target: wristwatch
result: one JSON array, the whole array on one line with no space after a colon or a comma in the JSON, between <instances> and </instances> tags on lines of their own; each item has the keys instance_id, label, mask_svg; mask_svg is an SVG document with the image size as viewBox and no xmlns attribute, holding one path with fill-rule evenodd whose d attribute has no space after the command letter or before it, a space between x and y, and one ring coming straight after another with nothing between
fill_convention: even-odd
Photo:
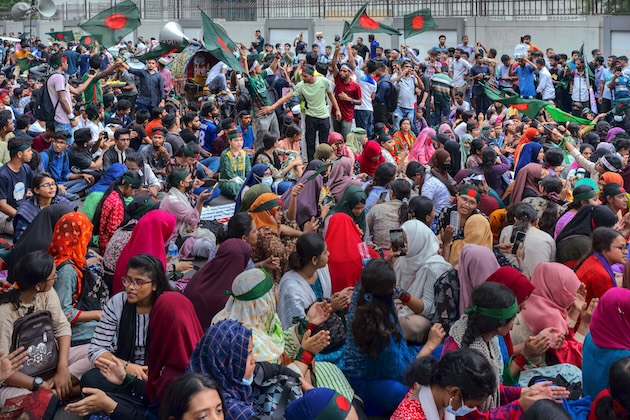
<instances>
[{"instance_id":1,"label":"wristwatch","mask_svg":"<svg viewBox=\"0 0 630 420\"><path fill-rule=\"evenodd\" d=\"M33 382L32 391L36 391L43 385L44 381L41 377L35 377L33 380Z\"/></svg>"}]
</instances>

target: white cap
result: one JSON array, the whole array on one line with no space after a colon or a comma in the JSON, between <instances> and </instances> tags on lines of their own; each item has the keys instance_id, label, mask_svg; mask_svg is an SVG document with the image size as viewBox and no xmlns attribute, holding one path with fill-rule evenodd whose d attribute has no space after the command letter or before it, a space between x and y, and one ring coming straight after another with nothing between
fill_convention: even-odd
<instances>
[{"instance_id":1,"label":"white cap","mask_svg":"<svg viewBox=\"0 0 630 420\"><path fill-rule=\"evenodd\" d=\"M299 104L292 107L291 111L294 115L298 115L302 113L301 112L300 105Z\"/></svg>"},{"instance_id":2,"label":"white cap","mask_svg":"<svg viewBox=\"0 0 630 420\"><path fill-rule=\"evenodd\" d=\"M316 32L315 34L315 38L316 37L323 35L323 32Z\"/></svg>"},{"instance_id":3,"label":"white cap","mask_svg":"<svg viewBox=\"0 0 630 420\"><path fill-rule=\"evenodd\" d=\"M157 61L161 64L163 65L167 65L173 60L166 57L162 57Z\"/></svg>"}]
</instances>

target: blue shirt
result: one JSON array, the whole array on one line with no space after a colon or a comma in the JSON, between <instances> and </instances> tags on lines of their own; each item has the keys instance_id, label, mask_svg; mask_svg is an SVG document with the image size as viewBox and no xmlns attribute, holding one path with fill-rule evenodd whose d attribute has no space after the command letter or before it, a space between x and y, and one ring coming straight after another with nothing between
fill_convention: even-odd
<instances>
[{"instance_id":1,"label":"blue shirt","mask_svg":"<svg viewBox=\"0 0 630 420\"><path fill-rule=\"evenodd\" d=\"M75 75L78 69L78 63L80 56L80 54L73 50L66 50L63 55L67 58L68 65L68 69L67 73L70 75Z\"/></svg>"},{"instance_id":2,"label":"blue shirt","mask_svg":"<svg viewBox=\"0 0 630 420\"><path fill-rule=\"evenodd\" d=\"M243 148L248 148L253 149L254 135L252 127L253 126L248 126L246 131L244 131L242 126L238 124L237 129L242 135L243 139Z\"/></svg>"},{"instance_id":3,"label":"blue shirt","mask_svg":"<svg viewBox=\"0 0 630 420\"><path fill-rule=\"evenodd\" d=\"M213 121L200 118L200 124L199 133L198 140L199 138L199 143L206 151L210 152L212 149L212 145L213 141L217 138L218 131L218 127Z\"/></svg>"},{"instance_id":4,"label":"blue shirt","mask_svg":"<svg viewBox=\"0 0 630 420\"><path fill-rule=\"evenodd\" d=\"M65 149L59 156L53 151L52 147L40 154L42 165L45 171L50 173L55 181L61 183L68 181L71 174L69 163L69 157L67 152ZM53 159L49 161L51 155Z\"/></svg>"},{"instance_id":5,"label":"blue shirt","mask_svg":"<svg viewBox=\"0 0 630 420\"><path fill-rule=\"evenodd\" d=\"M89 61L90 55L91 54L87 53L86 54L82 54L79 56L80 60L79 68L80 72L79 76L82 77L89 69Z\"/></svg>"},{"instance_id":6,"label":"blue shirt","mask_svg":"<svg viewBox=\"0 0 630 420\"><path fill-rule=\"evenodd\" d=\"M165 97L163 81L161 74L157 70L153 73L151 73L147 70L130 68L128 71L139 78L139 87L138 85L139 94L137 98L137 102L145 106L147 106L151 109L158 106L158 105Z\"/></svg>"},{"instance_id":7,"label":"blue shirt","mask_svg":"<svg viewBox=\"0 0 630 420\"><path fill-rule=\"evenodd\" d=\"M521 97L536 97L536 92L534 82L534 70L528 63L524 67L518 66L513 72L518 75L518 77L520 92Z\"/></svg>"}]
</instances>

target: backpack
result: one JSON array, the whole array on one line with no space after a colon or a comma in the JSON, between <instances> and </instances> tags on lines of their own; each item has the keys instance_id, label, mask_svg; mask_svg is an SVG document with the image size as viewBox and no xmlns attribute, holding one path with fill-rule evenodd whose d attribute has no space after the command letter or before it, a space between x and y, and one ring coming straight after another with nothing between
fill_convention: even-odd
<instances>
[{"instance_id":1,"label":"backpack","mask_svg":"<svg viewBox=\"0 0 630 420\"><path fill-rule=\"evenodd\" d=\"M56 105L53 108L52 100L49 93L48 88L48 84L49 80L52 75L49 75L45 80L41 88L37 90L33 93L33 98L35 103L34 112L35 117L40 121L54 121L56 111L58 104L59 106L60 101L58 100Z\"/></svg>"},{"instance_id":2,"label":"backpack","mask_svg":"<svg viewBox=\"0 0 630 420\"><path fill-rule=\"evenodd\" d=\"M398 86L393 83L389 80L384 80L380 79L377 83L377 85L384 83L389 83L391 87L388 97L386 99L386 103L387 111L391 113L396 110L400 91Z\"/></svg>"},{"instance_id":3,"label":"backpack","mask_svg":"<svg viewBox=\"0 0 630 420\"><path fill-rule=\"evenodd\" d=\"M83 274L81 282L82 282L81 294L75 299L73 295L73 307L80 311L102 310L109 298L109 289L103 281L102 276L92 271L86 267L82 271ZM72 264L72 260L66 260L57 267L57 271L68 264Z\"/></svg>"},{"instance_id":4,"label":"backpack","mask_svg":"<svg viewBox=\"0 0 630 420\"><path fill-rule=\"evenodd\" d=\"M40 311L35 311L15 321L12 338L11 351L13 351L20 347L23 347L28 350L29 356L20 372L32 377L44 377L44 379L52 377L56 370L59 356L57 341L54 334L54 328L51 315L49 311L42 310Z\"/></svg>"}]
</instances>

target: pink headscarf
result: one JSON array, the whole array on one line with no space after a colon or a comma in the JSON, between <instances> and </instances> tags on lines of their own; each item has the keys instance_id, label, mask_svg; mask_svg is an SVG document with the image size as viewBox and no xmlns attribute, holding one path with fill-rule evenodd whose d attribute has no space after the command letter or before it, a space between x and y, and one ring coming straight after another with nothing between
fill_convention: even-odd
<instances>
[{"instance_id":1,"label":"pink headscarf","mask_svg":"<svg viewBox=\"0 0 630 420\"><path fill-rule=\"evenodd\" d=\"M625 131L623 128L619 127L613 127L615 128L611 128L608 132L605 141L609 143L612 141L617 134L624 133Z\"/></svg>"},{"instance_id":2,"label":"pink headscarf","mask_svg":"<svg viewBox=\"0 0 630 420\"><path fill-rule=\"evenodd\" d=\"M421 131L417 138L415 143L410 152L409 156L409 160L415 160L419 162L423 165L427 165L431 157L435 151L432 141L432 136L435 136L436 133L434 129L427 127Z\"/></svg>"},{"instance_id":3,"label":"pink headscarf","mask_svg":"<svg viewBox=\"0 0 630 420\"><path fill-rule=\"evenodd\" d=\"M456 141L455 135L454 135L452 127L448 124L444 123L445 124L441 124L438 129L438 134L444 134L447 132L451 133L449 134L447 134L451 139L452 140Z\"/></svg>"},{"instance_id":4,"label":"pink headscarf","mask_svg":"<svg viewBox=\"0 0 630 420\"><path fill-rule=\"evenodd\" d=\"M460 315L472 304L471 294L473 289L486 281L486 279L499 269L500 267L492 251L486 247L473 244L467 244L463 246L460 255L458 269L458 275L460 283L459 309Z\"/></svg>"},{"instance_id":5,"label":"pink headscarf","mask_svg":"<svg viewBox=\"0 0 630 420\"><path fill-rule=\"evenodd\" d=\"M613 288L605 292L600 299L592 315L591 322L589 327L592 339L596 346L607 349L615 349L630 350L630 290L623 288Z\"/></svg>"},{"instance_id":6,"label":"pink headscarf","mask_svg":"<svg viewBox=\"0 0 630 420\"><path fill-rule=\"evenodd\" d=\"M353 166L354 164L355 156L353 152L349 149L345 143L344 137L339 133L333 131L328 134L328 143L331 147L336 144L342 144L342 147L336 150L336 156L339 157L343 156L351 159Z\"/></svg>"},{"instance_id":7,"label":"pink headscarf","mask_svg":"<svg viewBox=\"0 0 630 420\"><path fill-rule=\"evenodd\" d=\"M563 264L552 262L540 263L534 271L531 281L535 288L527 302L526 308L521 313L521 317L535 335L544 329L551 327L555 328L561 333L565 335L569 333L568 320L568 309L575 299L577 291L581 283L575 272Z\"/></svg>"}]
</instances>

